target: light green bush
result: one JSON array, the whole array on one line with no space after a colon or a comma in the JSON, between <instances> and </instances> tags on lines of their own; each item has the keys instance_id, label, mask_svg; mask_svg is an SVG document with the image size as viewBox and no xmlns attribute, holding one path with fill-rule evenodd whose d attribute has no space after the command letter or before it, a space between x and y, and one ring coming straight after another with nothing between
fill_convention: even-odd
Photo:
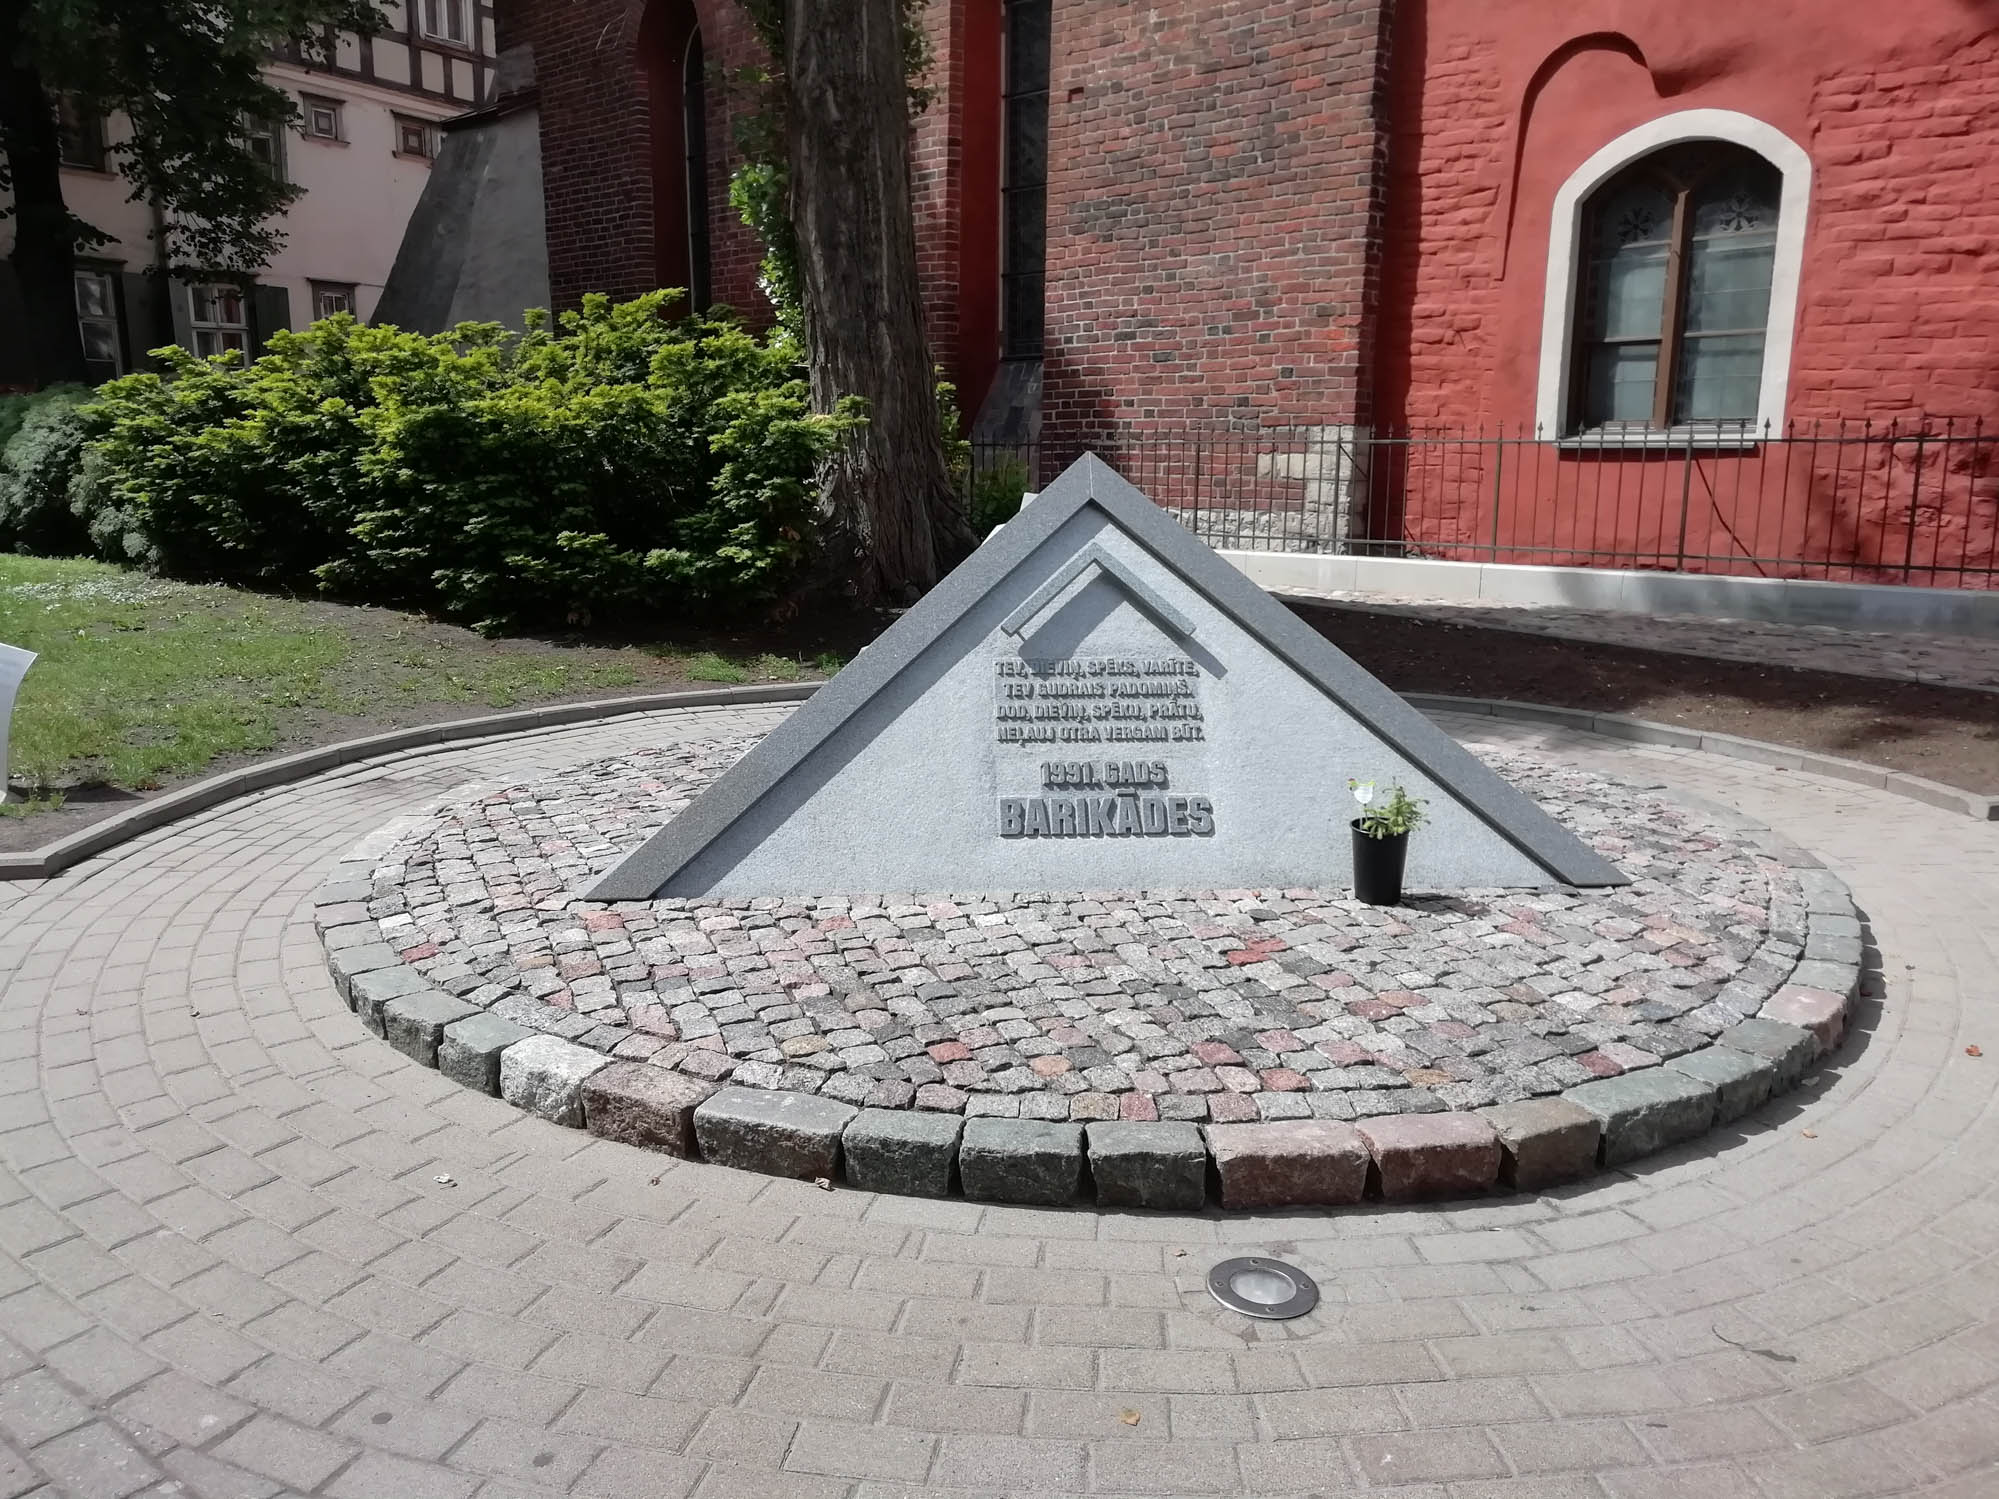
<instances>
[{"instance_id":1,"label":"light green bush","mask_svg":"<svg viewBox=\"0 0 1999 1499\"><path fill-rule=\"evenodd\" d=\"M132 375L104 387L94 412L99 436L74 487L98 550L182 577L320 590L343 597L429 609L486 627L743 610L779 592L797 572L812 542L815 466L859 416L811 416L796 344L784 331L756 337L725 312L671 323L659 315L674 293L660 292L615 306L602 297L520 336L478 323L430 337L333 318L275 338L248 366L164 349L167 375Z\"/></svg>"}]
</instances>

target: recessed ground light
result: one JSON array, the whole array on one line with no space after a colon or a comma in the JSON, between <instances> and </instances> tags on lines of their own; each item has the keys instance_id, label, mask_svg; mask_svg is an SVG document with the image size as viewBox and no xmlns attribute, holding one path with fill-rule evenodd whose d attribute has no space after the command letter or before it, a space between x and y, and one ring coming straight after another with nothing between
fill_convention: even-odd
<instances>
[{"instance_id":1,"label":"recessed ground light","mask_svg":"<svg viewBox=\"0 0 1999 1499\"><path fill-rule=\"evenodd\" d=\"M1214 1266L1207 1277L1211 1294L1225 1307L1251 1317L1268 1320L1288 1320L1312 1311L1320 1296L1315 1282L1303 1271L1280 1261L1259 1257L1229 1259Z\"/></svg>"}]
</instances>

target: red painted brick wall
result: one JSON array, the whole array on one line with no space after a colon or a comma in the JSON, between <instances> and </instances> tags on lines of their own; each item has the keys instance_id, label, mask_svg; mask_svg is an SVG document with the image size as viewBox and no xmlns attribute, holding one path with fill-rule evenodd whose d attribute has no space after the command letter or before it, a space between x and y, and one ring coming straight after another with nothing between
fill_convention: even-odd
<instances>
[{"instance_id":1,"label":"red painted brick wall","mask_svg":"<svg viewBox=\"0 0 1999 1499\"><path fill-rule=\"evenodd\" d=\"M1960 446L1781 449L1772 444L1746 458L1512 454L1450 437L1533 434L1551 209L1560 184L1598 148L1650 118L1699 107L1741 111L1779 129L1812 157L1813 181L1786 416L1802 430L1959 420L1999 427L1999 350L1989 309L1999 277L1999 207L1991 164L1999 158L1999 43L1971 9L1948 0L1913 0L1889 9L1855 0L1772 0L1758 8L1712 0L1663 7L1604 0L1494 12L1487 0L1424 0L1399 6L1389 116L1392 135L1382 273L1384 308L1373 371L1382 419L1446 436L1376 476L1377 534L1405 534L1433 555L1701 567L1707 570L1895 581L1957 581L1948 568L1999 561L1999 482L1983 454Z\"/></svg>"},{"instance_id":2,"label":"red painted brick wall","mask_svg":"<svg viewBox=\"0 0 1999 1499\"><path fill-rule=\"evenodd\" d=\"M1219 0L1177 6L1101 0L1053 7L1044 432L1126 430L1176 423L1254 427L1268 423L1339 424L1368 419L1367 369L1378 293L1371 243L1379 229L1383 137L1377 121L1386 9L1380 0Z\"/></svg>"}]
</instances>

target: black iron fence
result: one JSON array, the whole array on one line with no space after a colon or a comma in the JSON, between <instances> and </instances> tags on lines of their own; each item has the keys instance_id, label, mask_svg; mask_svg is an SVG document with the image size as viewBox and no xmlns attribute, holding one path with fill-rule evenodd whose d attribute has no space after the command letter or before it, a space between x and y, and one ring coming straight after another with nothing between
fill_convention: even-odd
<instances>
[{"instance_id":1,"label":"black iron fence","mask_svg":"<svg viewBox=\"0 0 1999 1499\"><path fill-rule=\"evenodd\" d=\"M1209 543L1223 549L1345 554L1980 588L1999 588L1999 437L1974 422L1828 423L1758 434L1736 426L1665 432L1601 432L1559 441L1505 428L1358 433L1329 427L1274 427L1236 433L1173 429L1043 437L1032 444L976 444L967 483L974 513L996 520L1019 490L1037 491L1080 453L1094 450Z\"/></svg>"}]
</instances>

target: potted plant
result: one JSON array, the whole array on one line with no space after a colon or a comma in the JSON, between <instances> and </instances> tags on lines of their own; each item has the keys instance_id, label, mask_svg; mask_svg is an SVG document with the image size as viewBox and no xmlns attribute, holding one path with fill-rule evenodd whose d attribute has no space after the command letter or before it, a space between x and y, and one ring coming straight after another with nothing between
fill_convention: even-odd
<instances>
[{"instance_id":1,"label":"potted plant","mask_svg":"<svg viewBox=\"0 0 1999 1499\"><path fill-rule=\"evenodd\" d=\"M1420 802L1410 797L1400 784L1393 785L1385 797L1379 793L1374 782L1349 779L1349 787L1362 812L1351 822L1354 896L1364 903L1388 906L1400 904L1408 836L1426 817Z\"/></svg>"}]
</instances>

